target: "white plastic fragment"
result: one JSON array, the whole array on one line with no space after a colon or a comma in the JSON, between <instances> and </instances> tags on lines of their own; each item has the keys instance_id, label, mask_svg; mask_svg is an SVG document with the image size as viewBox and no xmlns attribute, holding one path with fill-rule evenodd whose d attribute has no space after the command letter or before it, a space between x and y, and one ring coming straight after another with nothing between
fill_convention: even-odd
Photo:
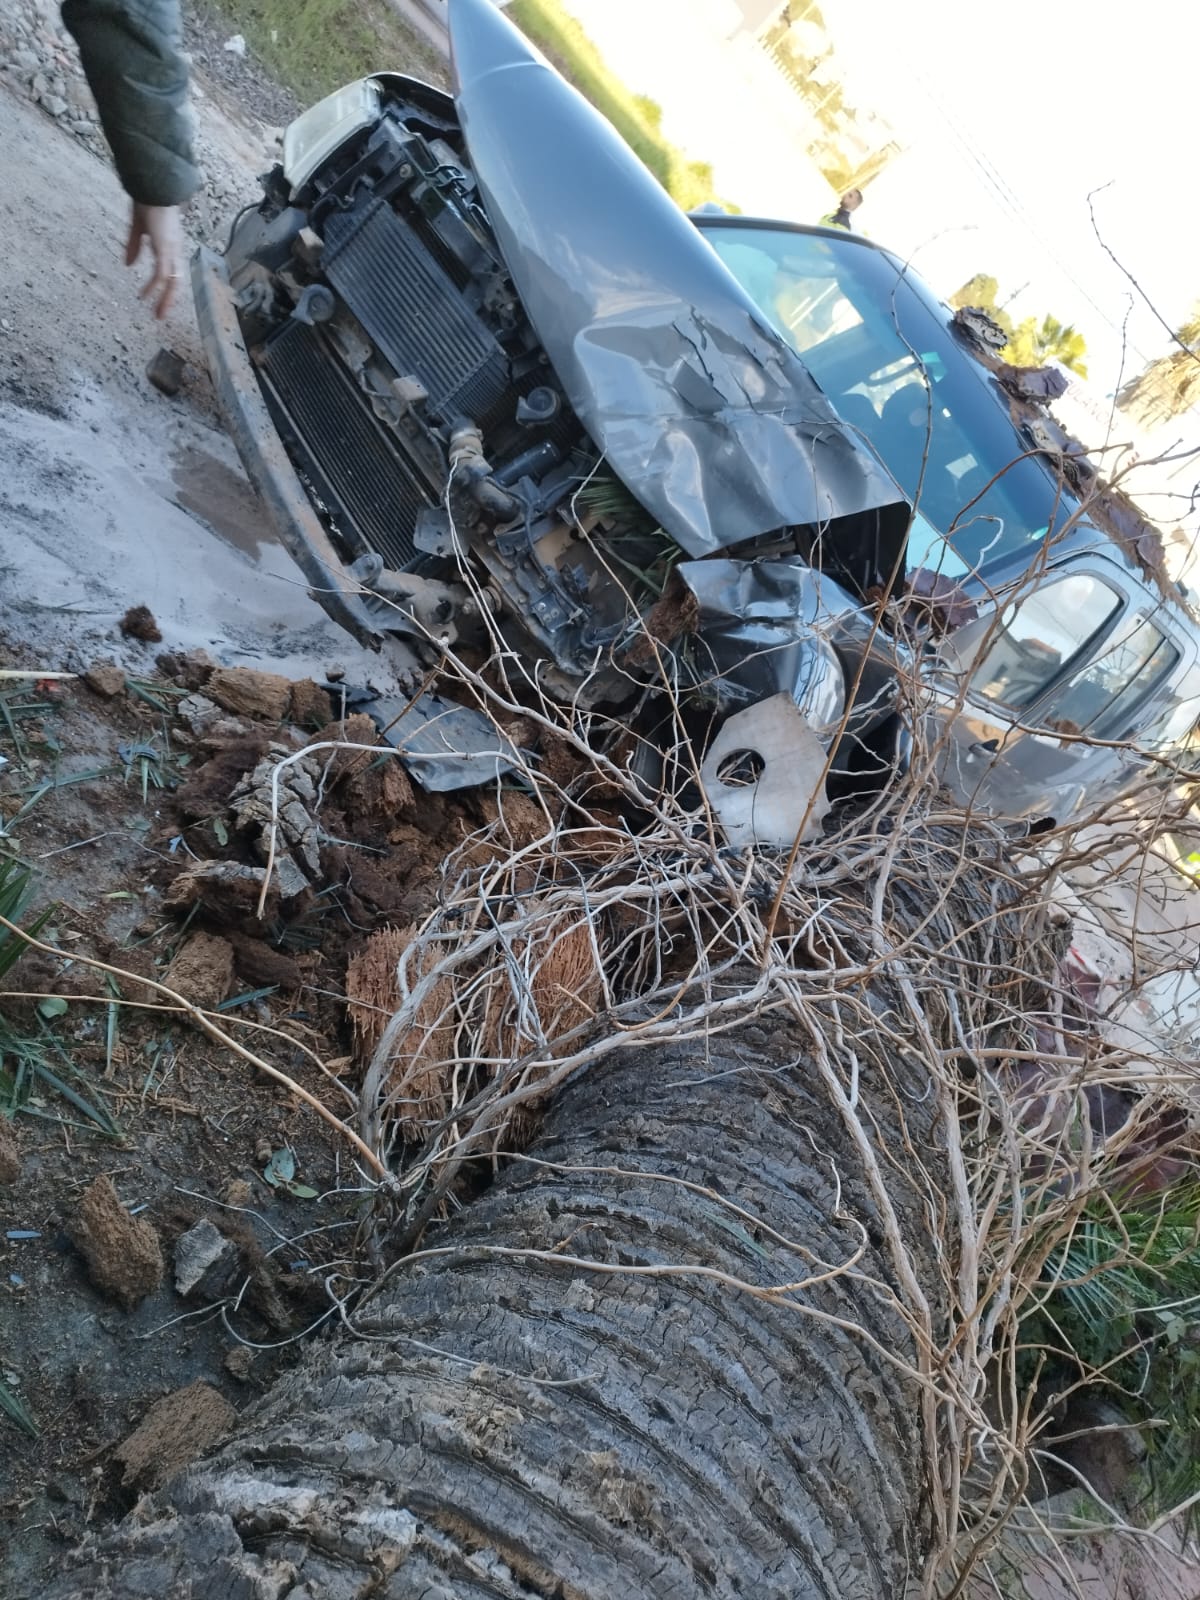
<instances>
[{"instance_id":1,"label":"white plastic fragment","mask_svg":"<svg viewBox=\"0 0 1200 1600\"><path fill-rule=\"evenodd\" d=\"M784 849L791 847L803 823L805 840L817 836L830 805L821 780L827 754L815 732L790 695L784 692L730 716L711 746L701 769L701 779L709 802L729 844L736 848L759 845Z\"/></svg>"}]
</instances>

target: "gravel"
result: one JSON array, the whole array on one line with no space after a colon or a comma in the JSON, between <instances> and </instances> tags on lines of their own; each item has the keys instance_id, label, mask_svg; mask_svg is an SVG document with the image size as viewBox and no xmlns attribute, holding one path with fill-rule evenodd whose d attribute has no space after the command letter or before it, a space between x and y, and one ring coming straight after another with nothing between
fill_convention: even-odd
<instances>
[{"instance_id":1,"label":"gravel","mask_svg":"<svg viewBox=\"0 0 1200 1600\"><path fill-rule=\"evenodd\" d=\"M195 69L192 90L197 119L196 154L203 175L201 188L185 211L185 227L199 243L223 243L229 218L254 195L247 187L247 164L262 172L272 163L284 123L299 109L293 97L273 83L249 57L238 57L222 48L230 32L213 13L202 7L188 10L185 41ZM97 156L108 161L108 151L74 42L62 27L56 0L10 0L0 8L0 79L39 108ZM229 127L238 133L236 152L229 148Z\"/></svg>"}]
</instances>

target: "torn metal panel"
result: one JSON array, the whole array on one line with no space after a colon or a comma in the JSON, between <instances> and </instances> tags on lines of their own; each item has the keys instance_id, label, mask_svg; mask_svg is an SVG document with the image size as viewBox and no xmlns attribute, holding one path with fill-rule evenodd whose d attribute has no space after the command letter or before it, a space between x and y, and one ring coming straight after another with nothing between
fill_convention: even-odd
<instances>
[{"instance_id":1,"label":"torn metal panel","mask_svg":"<svg viewBox=\"0 0 1200 1600\"><path fill-rule=\"evenodd\" d=\"M1008 333L983 307L966 306L954 311L950 324L955 334L981 354L989 356L998 356L1010 340Z\"/></svg>"},{"instance_id":2,"label":"torn metal panel","mask_svg":"<svg viewBox=\"0 0 1200 1600\"><path fill-rule=\"evenodd\" d=\"M401 698L377 697L361 707L373 718L383 738L398 751L400 762L427 792L446 792L496 781L519 766L518 751L482 713L427 692L410 703Z\"/></svg>"},{"instance_id":3,"label":"torn metal panel","mask_svg":"<svg viewBox=\"0 0 1200 1600\"><path fill-rule=\"evenodd\" d=\"M774 330L695 228L606 121L550 67L489 0L453 0L450 11L457 105L485 205L521 300L575 411L612 468L664 529L692 556L702 556L783 527L833 524L830 537L862 542L866 524L873 542L902 549L909 514L893 482L840 419L796 353Z\"/></svg>"},{"instance_id":4,"label":"torn metal panel","mask_svg":"<svg viewBox=\"0 0 1200 1600\"><path fill-rule=\"evenodd\" d=\"M729 717L711 746L701 769L701 779L707 799L730 845L739 849L757 845L783 849L791 847L803 827L803 840L817 837L830 804L823 787L827 753L816 732L788 693L778 694Z\"/></svg>"},{"instance_id":5,"label":"torn metal panel","mask_svg":"<svg viewBox=\"0 0 1200 1600\"><path fill-rule=\"evenodd\" d=\"M698 602L697 652L700 671L709 666L719 681L713 683L713 698L724 705L742 705L784 692L802 707L813 726L826 730L837 724L845 707L844 674L830 640L835 618L850 624L862 611L857 602L834 582L798 558L755 562L720 559L680 564L676 570Z\"/></svg>"}]
</instances>

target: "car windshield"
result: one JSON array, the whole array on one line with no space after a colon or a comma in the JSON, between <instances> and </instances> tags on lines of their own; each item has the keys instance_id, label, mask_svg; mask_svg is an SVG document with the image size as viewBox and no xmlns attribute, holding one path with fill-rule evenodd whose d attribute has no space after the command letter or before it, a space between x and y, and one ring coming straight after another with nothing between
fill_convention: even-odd
<instances>
[{"instance_id":1,"label":"car windshield","mask_svg":"<svg viewBox=\"0 0 1200 1600\"><path fill-rule=\"evenodd\" d=\"M1040 464L1021 455L1026 448L991 381L951 331L949 315L884 253L851 241L766 226L719 223L697 218L706 238L777 330L795 347L846 423L869 442L916 511L909 542L908 567L926 566L953 578L986 569L1039 542L1077 508Z\"/></svg>"}]
</instances>

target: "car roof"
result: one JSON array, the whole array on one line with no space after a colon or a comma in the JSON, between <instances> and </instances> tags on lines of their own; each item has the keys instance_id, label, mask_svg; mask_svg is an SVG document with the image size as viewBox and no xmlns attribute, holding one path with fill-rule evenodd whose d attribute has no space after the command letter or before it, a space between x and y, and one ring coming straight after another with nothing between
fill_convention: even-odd
<instances>
[{"instance_id":1,"label":"car roof","mask_svg":"<svg viewBox=\"0 0 1200 1600\"><path fill-rule=\"evenodd\" d=\"M867 236L842 227L803 223L774 217L698 209L688 214L701 231L715 228L738 227L758 227L838 240L871 250L886 257L934 304L944 307L944 303L934 293L915 270L884 246Z\"/></svg>"}]
</instances>

